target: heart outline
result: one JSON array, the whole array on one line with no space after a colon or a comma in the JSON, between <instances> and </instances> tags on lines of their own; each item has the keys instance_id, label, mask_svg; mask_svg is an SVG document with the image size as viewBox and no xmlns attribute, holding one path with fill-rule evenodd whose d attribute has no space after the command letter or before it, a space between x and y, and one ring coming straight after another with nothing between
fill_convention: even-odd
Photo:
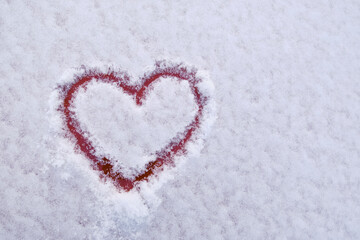
<instances>
[{"instance_id":1,"label":"heart outline","mask_svg":"<svg viewBox=\"0 0 360 240\"><path fill-rule=\"evenodd\" d=\"M155 63L155 70L146 74L140 79L140 83L133 85L130 84L130 78L126 72L118 71L108 68L105 73L100 70L95 68L87 69L84 67L83 73L74 76L74 82L64 85L62 89L63 101L59 110L64 114L64 119L67 130L75 139L76 148L81 150L90 161L93 169L100 172L100 177L104 179L111 179L116 187L120 190L130 191L141 182L149 180L151 176L155 176L164 169L165 166L175 167L174 156L185 154L187 143L195 139L195 133L200 127L203 114L204 108L208 101L208 97L202 93L197 85L203 80L197 74L197 70L193 68L189 69L182 64L173 64L160 61ZM133 97L137 105L141 106L151 88L151 84L162 77L174 77L181 81L188 81L191 91L194 96L195 102L198 107L198 109L193 119L185 128L185 130L179 133L164 147L159 151L156 152L156 158L145 165L145 169L133 179L124 177L121 171L115 171L111 162L108 158L96 155L95 148L90 140L84 136L84 131L80 128L80 124L75 116L75 112L71 110L73 101L79 89L83 87L86 89L86 85L94 79L105 83L114 84L121 89L127 94Z\"/></svg>"}]
</instances>

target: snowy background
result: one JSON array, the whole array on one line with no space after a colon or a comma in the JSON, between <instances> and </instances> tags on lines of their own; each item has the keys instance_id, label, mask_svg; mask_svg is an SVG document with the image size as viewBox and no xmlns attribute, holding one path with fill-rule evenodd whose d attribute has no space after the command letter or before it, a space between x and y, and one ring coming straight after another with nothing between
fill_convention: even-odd
<instances>
[{"instance_id":1,"label":"snowy background","mask_svg":"<svg viewBox=\"0 0 360 240\"><path fill-rule=\"evenodd\" d=\"M76 1L63 3L59 1L24 1L0 0L0 239L360 239L360 2L343 0L254 1ZM119 194L108 184L102 183L89 167L85 158L74 151L72 143L54 130L54 122L52 94L66 72L82 65L111 64L127 71L136 78L161 58L182 61L208 72L215 87L215 99L217 106L217 119L205 142L200 155L191 156L166 179L135 192Z\"/></svg>"}]
</instances>

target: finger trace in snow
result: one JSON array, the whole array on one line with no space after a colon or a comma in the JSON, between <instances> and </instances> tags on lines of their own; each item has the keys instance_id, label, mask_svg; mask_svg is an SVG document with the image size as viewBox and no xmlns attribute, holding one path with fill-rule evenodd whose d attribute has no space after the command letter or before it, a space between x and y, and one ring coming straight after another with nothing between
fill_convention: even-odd
<instances>
[{"instance_id":1,"label":"finger trace in snow","mask_svg":"<svg viewBox=\"0 0 360 240\"><path fill-rule=\"evenodd\" d=\"M204 119L213 117L213 104L209 104L210 94L209 87L204 85L204 81L195 68L189 68L182 64L174 64L163 61L156 63L154 70L144 75L137 84L131 84L130 78L127 73L108 68L105 72L95 68L87 69L83 69L82 73L75 75L72 83L62 86L61 91L61 95L63 99L62 105L59 109L64 118L64 123L68 131L75 140L76 147L81 150L90 161L92 168L100 173L100 177L105 180L111 179L118 189L128 191L134 188L141 182L147 181L153 176L164 170L165 166L172 167L176 166L175 157L186 154L190 148L189 144L203 137L199 128L204 125ZM175 136L170 137L164 147L159 146L160 149L149 155L154 158L147 162L143 168L139 169L132 167L131 172L123 166L115 163L126 161L121 159L115 159L111 153L100 152L95 139L79 118L77 108L80 108L77 100L78 95L85 94L89 89L99 87L99 84L114 86L122 91L126 95L130 96L139 109L145 108L147 101L147 97L152 93L159 82L162 82L168 78L179 83L187 83L183 86L187 87L193 103L190 108L193 115L183 128L179 127ZM171 107L176 113L181 106L181 102ZM133 122L134 125L140 122ZM80 101L82 104L87 102Z\"/></svg>"}]
</instances>

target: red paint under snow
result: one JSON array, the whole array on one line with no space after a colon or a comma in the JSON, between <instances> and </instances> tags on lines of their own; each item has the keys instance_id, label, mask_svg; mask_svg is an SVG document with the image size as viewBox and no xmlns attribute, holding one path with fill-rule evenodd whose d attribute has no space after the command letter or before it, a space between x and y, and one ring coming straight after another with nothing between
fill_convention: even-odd
<instances>
[{"instance_id":1,"label":"red paint under snow","mask_svg":"<svg viewBox=\"0 0 360 240\"><path fill-rule=\"evenodd\" d=\"M96 69L86 70L82 75L76 76L73 83L64 87L64 100L61 110L64 114L67 128L75 138L77 147L82 151L91 162L92 167L100 173L101 178L110 179L114 182L115 186L126 191L133 189L139 181L147 181L151 176L156 174L163 170L165 165L174 166L174 159L175 155L186 154L186 145L194 136L195 132L199 127L206 99L196 85L202 80L196 76L196 71L188 69L180 64L176 65L167 66L158 62L154 71L145 75L139 85L129 85L129 76L122 72L117 72L109 69L105 74ZM123 176L123 172L115 170L110 160L106 157L97 155L94 147L91 141L84 136L84 131L82 130L73 110L73 101L79 89L85 87L90 81L94 80L116 85L126 93L134 97L137 105L141 106L151 88L151 84L162 77L174 77L180 80L188 81L190 87L198 107L197 113L192 121L186 128L170 141L171 142L160 151L156 153L156 158L147 164L144 170L138 175L130 179Z\"/></svg>"}]
</instances>

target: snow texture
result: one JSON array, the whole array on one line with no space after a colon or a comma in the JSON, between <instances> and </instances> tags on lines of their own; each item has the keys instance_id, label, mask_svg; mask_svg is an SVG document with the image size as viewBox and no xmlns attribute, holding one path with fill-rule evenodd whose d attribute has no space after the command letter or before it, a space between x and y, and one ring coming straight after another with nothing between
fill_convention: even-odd
<instances>
[{"instance_id":1,"label":"snow texture","mask_svg":"<svg viewBox=\"0 0 360 240\"><path fill-rule=\"evenodd\" d=\"M1 0L0 8L0 239L13 239L360 239L360 2L350 0L252 1L72 1L39 1ZM189 147L190 154L181 157L176 168L167 169L156 179L142 185L140 191L118 192L111 183L100 181L84 155L74 149L74 143L64 135L62 120L55 108L59 105L56 88L83 66L99 66L110 65L126 71L135 79L152 69L156 61L161 59L182 62L195 67L215 84L204 83L203 89L214 93L208 114L209 118L201 130L200 139ZM147 160L138 158L135 153L146 157L192 117L193 105L187 87L171 79L164 79L154 87L142 109L138 109L119 89L95 82L76 99L76 111L83 124L91 131L99 149L114 155L128 155L126 166L140 166ZM151 126L144 140L136 134L149 126L151 117L164 124ZM126 127L125 113L143 124ZM162 96L173 98L176 111L171 110ZM101 126L102 117L108 119L110 124ZM117 147L127 145L128 153Z\"/></svg>"}]
</instances>

